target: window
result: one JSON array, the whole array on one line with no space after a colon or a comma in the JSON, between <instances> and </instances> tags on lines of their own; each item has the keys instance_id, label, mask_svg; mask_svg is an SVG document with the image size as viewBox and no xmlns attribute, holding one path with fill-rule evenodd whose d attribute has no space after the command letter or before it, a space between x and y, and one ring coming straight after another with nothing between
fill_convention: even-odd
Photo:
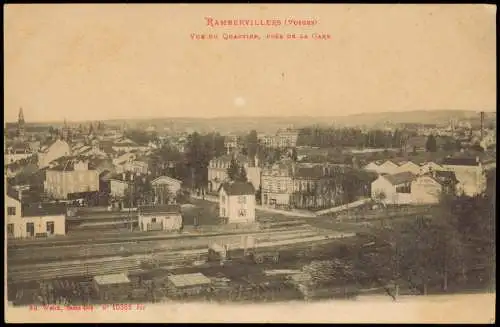
<instances>
[{"instance_id":1,"label":"window","mask_svg":"<svg viewBox=\"0 0 500 327\"><path fill-rule=\"evenodd\" d=\"M26 232L28 236L33 237L35 233L34 223L27 223L26 226Z\"/></svg>"},{"instance_id":2,"label":"window","mask_svg":"<svg viewBox=\"0 0 500 327\"><path fill-rule=\"evenodd\" d=\"M46 230L48 234L54 234L55 230L54 222L50 221L46 223Z\"/></svg>"},{"instance_id":3,"label":"window","mask_svg":"<svg viewBox=\"0 0 500 327\"><path fill-rule=\"evenodd\" d=\"M151 219L152 224L153 223L156 223L157 221L156 222L156 218L157 217Z\"/></svg>"},{"instance_id":4,"label":"window","mask_svg":"<svg viewBox=\"0 0 500 327\"><path fill-rule=\"evenodd\" d=\"M226 215L225 208L222 208L221 210L221 214L224 218Z\"/></svg>"},{"instance_id":5,"label":"window","mask_svg":"<svg viewBox=\"0 0 500 327\"><path fill-rule=\"evenodd\" d=\"M16 214L16 207L8 207L8 215L11 216L15 216Z\"/></svg>"},{"instance_id":6,"label":"window","mask_svg":"<svg viewBox=\"0 0 500 327\"><path fill-rule=\"evenodd\" d=\"M222 203L225 204L226 200L224 194L221 199Z\"/></svg>"},{"instance_id":7,"label":"window","mask_svg":"<svg viewBox=\"0 0 500 327\"><path fill-rule=\"evenodd\" d=\"M245 204L246 202L246 197L244 196L239 196L238 199L238 203L241 204Z\"/></svg>"},{"instance_id":8,"label":"window","mask_svg":"<svg viewBox=\"0 0 500 327\"><path fill-rule=\"evenodd\" d=\"M244 209L240 209L239 212L239 216L241 217L245 217L246 215L246 210Z\"/></svg>"},{"instance_id":9,"label":"window","mask_svg":"<svg viewBox=\"0 0 500 327\"><path fill-rule=\"evenodd\" d=\"M8 224L7 227L7 233L9 236L13 236L14 234L14 224Z\"/></svg>"}]
</instances>

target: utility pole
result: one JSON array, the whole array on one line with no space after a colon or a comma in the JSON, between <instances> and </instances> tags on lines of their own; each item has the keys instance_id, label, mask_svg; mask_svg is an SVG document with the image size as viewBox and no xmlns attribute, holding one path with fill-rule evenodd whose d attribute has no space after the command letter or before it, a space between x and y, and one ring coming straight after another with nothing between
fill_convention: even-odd
<instances>
[{"instance_id":1,"label":"utility pole","mask_svg":"<svg viewBox=\"0 0 500 327\"><path fill-rule=\"evenodd\" d=\"M129 188L129 204L128 219L130 226L130 231L133 231L131 218L131 214L132 200L133 192L132 194L132 189L133 185L131 184Z\"/></svg>"}]
</instances>

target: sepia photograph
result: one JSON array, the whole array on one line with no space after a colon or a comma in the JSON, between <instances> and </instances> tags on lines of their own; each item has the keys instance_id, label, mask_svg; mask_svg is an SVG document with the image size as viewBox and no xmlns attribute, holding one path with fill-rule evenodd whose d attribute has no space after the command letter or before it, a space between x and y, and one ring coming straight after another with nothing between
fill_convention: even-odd
<instances>
[{"instance_id":1,"label":"sepia photograph","mask_svg":"<svg viewBox=\"0 0 500 327\"><path fill-rule=\"evenodd\" d=\"M176 322L479 323L495 323L496 271L495 211L496 195L496 5L453 4L244 4L9 4L4 6L4 92L5 322L94 322Z\"/></svg>"}]
</instances>

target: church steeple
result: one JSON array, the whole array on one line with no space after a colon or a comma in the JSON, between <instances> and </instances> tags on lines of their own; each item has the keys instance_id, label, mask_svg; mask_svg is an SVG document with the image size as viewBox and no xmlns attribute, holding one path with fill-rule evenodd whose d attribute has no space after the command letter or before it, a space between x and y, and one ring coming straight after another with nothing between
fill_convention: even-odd
<instances>
[{"instance_id":1,"label":"church steeple","mask_svg":"<svg viewBox=\"0 0 500 327\"><path fill-rule=\"evenodd\" d=\"M25 128L25 123L23 111L22 106L19 111L18 118L18 126L17 130L19 138L24 136Z\"/></svg>"}]
</instances>

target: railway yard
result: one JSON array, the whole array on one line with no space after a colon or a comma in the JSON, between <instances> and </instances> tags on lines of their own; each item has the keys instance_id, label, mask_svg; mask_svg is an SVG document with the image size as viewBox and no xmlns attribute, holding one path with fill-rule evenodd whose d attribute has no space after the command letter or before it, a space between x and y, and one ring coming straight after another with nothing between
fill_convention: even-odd
<instances>
[{"instance_id":1,"label":"railway yard","mask_svg":"<svg viewBox=\"0 0 500 327\"><path fill-rule=\"evenodd\" d=\"M331 257L332 246L357 241L356 232L367 229L370 223L349 221L339 222L336 218L324 217L311 219L289 218L259 217L259 228L255 230L218 231L213 226L205 233L202 227L187 226L182 233L145 233L125 231L75 231L65 238L9 242L7 263L9 300L19 305L34 303L44 304L65 301L74 304L99 301L90 296L89 282L94 276L121 273L128 275L133 285L133 290L128 296L129 301L157 301L169 297L168 292L160 286L152 287L147 281L174 274L202 273L212 280L211 292L192 297L202 296L206 299L239 301L261 299L267 301L285 299L301 298L300 292L289 283L289 274L265 275L267 269L298 269L305 264L323 257ZM257 263L236 260L223 264L207 261L208 245L213 242L226 243L237 243L250 235L261 248L280 252L280 262Z\"/></svg>"}]
</instances>

